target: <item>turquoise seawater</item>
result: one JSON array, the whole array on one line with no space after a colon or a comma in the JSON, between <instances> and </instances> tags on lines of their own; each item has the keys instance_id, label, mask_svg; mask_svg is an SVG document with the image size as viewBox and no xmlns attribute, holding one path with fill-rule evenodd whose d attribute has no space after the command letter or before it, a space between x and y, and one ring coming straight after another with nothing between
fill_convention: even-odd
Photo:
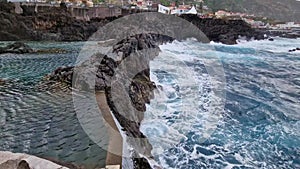
<instances>
[{"instance_id":1,"label":"turquoise seawater","mask_svg":"<svg viewBox=\"0 0 300 169\"><path fill-rule=\"evenodd\" d=\"M38 90L37 86L45 75L54 71L57 67L64 66L73 65L83 44L82 42L61 43L39 42L28 42L29 46L35 49L46 49L57 48L66 50L67 54L23 54L19 55L13 54L6 54L0 55L0 79L4 80L6 84L0 85L0 150L32 154L38 156L65 162L70 162L90 168L103 167L106 156L106 152L93 142L89 138L82 128L76 116L71 93ZM2 46L10 42L2 42Z\"/></svg>"},{"instance_id":2,"label":"turquoise seawater","mask_svg":"<svg viewBox=\"0 0 300 169\"><path fill-rule=\"evenodd\" d=\"M196 169L201 168L275 168L300 168L300 52L288 53L289 50L300 46L300 39L284 39L276 38L275 41L254 41L231 46L213 43L209 44L202 44L192 40L163 45L161 54L151 62L151 78L160 86L147 110L141 128L152 144L155 161L164 168ZM0 78L7 82L0 86L0 150L29 153L38 156L51 158L67 162L72 162L91 168L104 165L106 152L90 140L79 124L74 108L71 94L59 92L40 90L36 87L44 75L50 73L58 67L71 65L75 63L83 43L79 42L65 43L55 43L45 42L41 43L29 42L30 46L37 49L50 48L61 48L67 50L67 54L25 54L21 55L9 54L0 55ZM210 57L216 57L224 72L216 72L222 74L224 79L223 98L224 104L212 89L214 84L207 64ZM0 45L4 45L8 42L1 42ZM207 139L202 140L206 133Z\"/></svg>"}]
</instances>

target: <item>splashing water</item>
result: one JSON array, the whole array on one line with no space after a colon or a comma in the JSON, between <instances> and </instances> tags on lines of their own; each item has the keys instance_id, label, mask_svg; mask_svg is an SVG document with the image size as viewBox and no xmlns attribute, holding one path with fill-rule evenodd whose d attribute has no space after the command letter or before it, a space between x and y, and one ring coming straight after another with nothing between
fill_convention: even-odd
<instances>
[{"instance_id":1,"label":"splashing water","mask_svg":"<svg viewBox=\"0 0 300 169\"><path fill-rule=\"evenodd\" d=\"M148 105L144 120L141 127L142 132L148 137L153 147L153 153L157 162L165 168L187 168L191 169L206 168L300 168L300 111L300 53L291 53L287 51L300 45L300 39L286 39L276 38L274 42L266 41L254 41L231 46L213 43L209 44L203 44L192 41L178 42L161 46L162 50L161 56L151 62L151 77L160 87L150 105ZM210 104L218 101L211 90L210 77L201 61L201 57L211 55L218 56L223 64L226 80L226 102L223 112ZM221 117L213 134L204 142L199 141L203 134L206 122L210 120L216 111L220 111ZM175 61L180 59L192 71L193 77L187 77L182 71L178 71L183 65ZM184 86L179 82L181 77L188 81L192 78L198 85ZM195 50L190 52L189 47ZM182 46L190 46L186 49Z\"/></svg>"}]
</instances>

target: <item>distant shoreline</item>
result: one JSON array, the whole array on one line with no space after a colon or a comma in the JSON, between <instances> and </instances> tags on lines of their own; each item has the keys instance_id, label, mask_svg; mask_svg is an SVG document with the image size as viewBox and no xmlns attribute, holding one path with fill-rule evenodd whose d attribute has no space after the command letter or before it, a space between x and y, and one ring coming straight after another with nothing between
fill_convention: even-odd
<instances>
[{"instance_id":1,"label":"distant shoreline","mask_svg":"<svg viewBox=\"0 0 300 169\"><path fill-rule=\"evenodd\" d=\"M123 16L117 17L97 18L93 18L89 21L79 20L74 17L62 7L54 7L51 11L47 10L36 13L29 13L18 14L11 11L14 9L13 4L6 4L6 8L4 5L0 10L0 24L5 26L0 28L0 41L62 41L66 42L73 41L84 41L88 40L90 36L98 30L98 28ZM235 44L239 36L243 36L250 40L253 38L257 40L264 39L263 33L253 28L244 21L242 20L227 20L211 18L201 18L196 15L188 14L178 16L194 24L212 41L219 42L230 45Z\"/></svg>"}]
</instances>

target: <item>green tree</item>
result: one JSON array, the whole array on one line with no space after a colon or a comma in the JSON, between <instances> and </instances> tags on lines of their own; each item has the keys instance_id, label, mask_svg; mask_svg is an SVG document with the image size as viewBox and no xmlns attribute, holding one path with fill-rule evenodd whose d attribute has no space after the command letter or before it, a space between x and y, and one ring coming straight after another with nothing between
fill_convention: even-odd
<instances>
[{"instance_id":1,"label":"green tree","mask_svg":"<svg viewBox=\"0 0 300 169\"><path fill-rule=\"evenodd\" d=\"M170 6L170 1L166 0L160 0L161 4L165 6Z\"/></svg>"},{"instance_id":2,"label":"green tree","mask_svg":"<svg viewBox=\"0 0 300 169\"><path fill-rule=\"evenodd\" d=\"M106 1L104 0L93 0L94 5L95 4L104 3Z\"/></svg>"}]
</instances>

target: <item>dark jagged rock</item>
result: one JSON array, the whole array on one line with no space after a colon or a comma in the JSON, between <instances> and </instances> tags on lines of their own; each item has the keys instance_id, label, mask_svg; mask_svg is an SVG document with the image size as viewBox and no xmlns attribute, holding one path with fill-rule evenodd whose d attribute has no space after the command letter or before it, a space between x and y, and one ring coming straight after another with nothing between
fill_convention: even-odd
<instances>
[{"instance_id":1,"label":"dark jagged rock","mask_svg":"<svg viewBox=\"0 0 300 169\"><path fill-rule=\"evenodd\" d=\"M3 11L9 13L15 12L14 11L15 8L13 3L8 3L1 1L0 2L0 11Z\"/></svg>"},{"instance_id":2,"label":"dark jagged rock","mask_svg":"<svg viewBox=\"0 0 300 169\"><path fill-rule=\"evenodd\" d=\"M52 7L48 10L40 11L36 14L30 7L22 6L23 10L23 15L20 15L9 12L5 7L2 11L0 7L0 24L2 25L0 28L0 40L30 40L41 41L45 40L60 41L86 41L92 34L96 32L98 28L118 18L114 17L102 19L93 19L90 21L85 21L77 20L71 16L72 15L63 8ZM227 44L235 44L239 36L243 36L249 39L253 38L259 40L264 38L263 33L252 28L245 22L241 20L230 20L214 19L210 18L202 19L195 15L182 15L180 17L192 23L202 30L210 40ZM139 48L143 48L142 43L138 43L140 44Z\"/></svg>"},{"instance_id":3,"label":"dark jagged rock","mask_svg":"<svg viewBox=\"0 0 300 169\"><path fill-rule=\"evenodd\" d=\"M0 47L0 54L7 53L13 53L17 54L32 53L33 51L34 50L27 45L21 42L15 42L15 43L7 45L6 47Z\"/></svg>"},{"instance_id":4,"label":"dark jagged rock","mask_svg":"<svg viewBox=\"0 0 300 169\"><path fill-rule=\"evenodd\" d=\"M151 169L151 167L148 162L145 158L137 158L133 160L134 164L134 168L137 169Z\"/></svg>"},{"instance_id":5,"label":"dark jagged rock","mask_svg":"<svg viewBox=\"0 0 300 169\"><path fill-rule=\"evenodd\" d=\"M242 20L226 20L222 19L206 18L204 19L200 18L196 15L192 15L188 14L189 15L181 15L181 18L185 19L190 22L197 26L211 41L220 42L226 44L234 44L238 43L236 41L239 37L240 36L245 37L249 40L252 38L259 40L264 39L263 33L254 29L248 24Z\"/></svg>"},{"instance_id":6,"label":"dark jagged rock","mask_svg":"<svg viewBox=\"0 0 300 169\"><path fill-rule=\"evenodd\" d=\"M88 69L92 67L84 64L83 62L82 67L64 67L58 68L50 75L46 76L45 80L47 81L64 83L70 86L74 75L76 80L73 84L76 88L102 90L106 92L107 100L109 106L125 132L130 138L146 138L140 130L140 123L143 118L143 112L147 110L145 105L154 97L153 91L156 87L155 83L150 80L150 74L149 63L151 59L158 55L159 49L158 44L171 41L175 39L163 35L151 34L140 34L133 36L124 39L113 46L113 53L121 53L121 60L115 60L105 55L99 54L93 55L90 61L97 69L96 71L95 86L91 86L87 79L80 79L80 77L74 73L74 69L86 69L86 73L90 73ZM120 103L116 102L112 99L112 86L117 86L117 90L124 85L122 79L114 78L112 77L116 74L116 70L125 59L132 59L129 60L132 67L144 65L146 68L136 74L132 79L127 90L131 102L135 110L129 113L127 112L120 112L115 105ZM138 142L133 139L128 139L129 143L135 148L135 156L133 159L135 167L139 169L142 168L146 169L150 167L146 159L140 157L138 154L142 153L151 156L151 151L152 147L146 139L139 139L142 141ZM142 53L135 55L139 51L146 49L152 49L148 56L142 54ZM127 73L131 70L129 66L122 70L120 77L125 77ZM128 58L130 55L134 55L134 57ZM133 118L128 118L129 116Z\"/></svg>"},{"instance_id":7,"label":"dark jagged rock","mask_svg":"<svg viewBox=\"0 0 300 169\"><path fill-rule=\"evenodd\" d=\"M43 49L35 50L34 53L41 54L55 54L68 53L68 51L63 49L55 48L52 48L48 49Z\"/></svg>"},{"instance_id":8,"label":"dark jagged rock","mask_svg":"<svg viewBox=\"0 0 300 169\"><path fill-rule=\"evenodd\" d=\"M262 30L264 33L271 37L279 37L293 39L300 38L300 31L298 30L270 30L272 31L268 30Z\"/></svg>"},{"instance_id":9,"label":"dark jagged rock","mask_svg":"<svg viewBox=\"0 0 300 169\"><path fill-rule=\"evenodd\" d=\"M291 52L300 51L300 48L297 48L289 50L289 52Z\"/></svg>"},{"instance_id":10,"label":"dark jagged rock","mask_svg":"<svg viewBox=\"0 0 300 169\"><path fill-rule=\"evenodd\" d=\"M23 12L22 16L11 11L14 10L14 5L11 3L0 3L0 40L3 41L28 40L37 41L84 41L88 39L94 32L96 32L99 26L102 26L110 21L109 19L103 19L99 21L92 21L88 22L76 19L72 17L70 13L66 11L64 7L52 7L48 9L50 10L39 11L39 13L35 13L34 8L30 7L22 6Z\"/></svg>"},{"instance_id":11,"label":"dark jagged rock","mask_svg":"<svg viewBox=\"0 0 300 169\"><path fill-rule=\"evenodd\" d=\"M72 80L74 67L60 67L58 68L51 74L47 76L47 79L50 81L57 81L68 84L69 85L73 84L72 83Z\"/></svg>"}]
</instances>

